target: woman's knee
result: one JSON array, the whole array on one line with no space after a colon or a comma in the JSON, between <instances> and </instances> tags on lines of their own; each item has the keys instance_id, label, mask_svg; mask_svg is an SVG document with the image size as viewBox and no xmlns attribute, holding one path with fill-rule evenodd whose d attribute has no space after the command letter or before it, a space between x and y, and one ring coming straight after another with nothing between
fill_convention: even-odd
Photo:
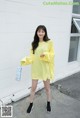
<instances>
[{"instance_id":1,"label":"woman's knee","mask_svg":"<svg viewBox=\"0 0 80 118\"><path fill-rule=\"evenodd\" d=\"M50 90L50 84L46 82L44 82L44 86L47 93L48 92L49 94Z\"/></svg>"},{"instance_id":2,"label":"woman's knee","mask_svg":"<svg viewBox=\"0 0 80 118\"><path fill-rule=\"evenodd\" d=\"M31 91L34 92L35 92L35 91L37 87L35 86L34 88L32 85Z\"/></svg>"},{"instance_id":3,"label":"woman's knee","mask_svg":"<svg viewBox=\"0 0 80 118\"><path fill-rule=\"evenodd\" d=\"M46 92L49 93L51 91L50 88L51 87L45 87Z\"/></svg>"},{"instance_id":4,"label":"woman's knee","mask_svg":"<svg viewBox=\"0 0 80 118\"><path fill-rule=\"evenodd\" d=\"M39 81L35 80L32 80L32 85L31 89L34 93L37 87L37 82Z\"/></svg>"}]
</instances>

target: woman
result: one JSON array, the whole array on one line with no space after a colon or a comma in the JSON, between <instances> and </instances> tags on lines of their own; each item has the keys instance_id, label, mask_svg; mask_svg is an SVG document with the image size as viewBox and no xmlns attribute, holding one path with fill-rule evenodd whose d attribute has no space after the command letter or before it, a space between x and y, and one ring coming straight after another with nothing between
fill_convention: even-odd
<instances>
[{"instance_id":1,"label":"woman","mask_svg":"<svg viewBox=\"0 0 80 118\"><path fill-rule=\"evenodd\" d=\"M33 57L33 61L31 67L31 68L32 84L30 96L30 101L29 105L27 109L27 113L30 113L31 111L32 110L34 97L37 86L38 80L42 80L43 81L46 92L47 98L47 104L46 108L49 113L51 110L51 95L50 84L50 80L54 79L53 78L54 70L53 72L54 59L55 58L53 58L55 54L54 52L53 41L48 38L47 31L46 27L43 25L39 25L36 30L35 32L34 39L32 43L32 47L30 51L30 56Z\"/></svg>"}]
</instances>

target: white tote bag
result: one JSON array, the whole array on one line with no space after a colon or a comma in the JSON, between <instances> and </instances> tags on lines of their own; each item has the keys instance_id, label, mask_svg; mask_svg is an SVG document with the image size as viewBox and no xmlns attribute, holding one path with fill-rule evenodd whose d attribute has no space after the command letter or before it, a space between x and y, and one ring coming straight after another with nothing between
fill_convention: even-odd
<instances>
[{"instance_id":1,"label":"white tote bag","mask_svg":"<svg viewBox=\"0 0 80 118\"><path fill-rule=\"evenodd\" d=\"M19 81L21 80L22 70L22 66L21 65L17 67L16 72L16 80Z\"/></svg>"}]
</instances>

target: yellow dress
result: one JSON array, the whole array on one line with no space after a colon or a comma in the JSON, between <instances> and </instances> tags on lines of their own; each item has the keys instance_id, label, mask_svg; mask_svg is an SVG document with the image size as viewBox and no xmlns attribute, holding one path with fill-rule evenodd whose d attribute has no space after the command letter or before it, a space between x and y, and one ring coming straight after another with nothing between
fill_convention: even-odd
<instances>
[{"instance_id":1,"label":"yellow dress","mask_svg":"<svg viewBox=\"0 0 80 118\"><path fill-rule=\"evenodd\" d=\"M41 80L47 81L45 80L50 79L50 80L54 79L54 58L55 54L53 42L54 41L50 40L46 42L45 41L39 42L39 44L35 51L35 54L33 54L33 51L34 50L30 49L30 56L25 56L21 61L21 65L24 66L30 64L31 64L31 75L32 79ZM46 55L44 57L40 57L41 53L42 54Z\"/></svg>"}]
</instances>

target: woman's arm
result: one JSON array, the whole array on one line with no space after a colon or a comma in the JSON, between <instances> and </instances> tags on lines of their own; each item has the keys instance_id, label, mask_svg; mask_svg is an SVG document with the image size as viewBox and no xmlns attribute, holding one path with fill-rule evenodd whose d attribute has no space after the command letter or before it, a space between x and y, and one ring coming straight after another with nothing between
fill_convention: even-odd
<instances>
[{"instance_id":1,"label":"woman's arm","mask_svg":"<svg viewBox=\"0 0 80 118\"><path fill-rule=\"evenodd\" d=\"M33 51L31 47L30 51L30 55L29 56L25 56L25 57L21 59L20 64L21 66L25 66L31 64L32 64L33 60Z\"/></svg>"}]
</instances>

